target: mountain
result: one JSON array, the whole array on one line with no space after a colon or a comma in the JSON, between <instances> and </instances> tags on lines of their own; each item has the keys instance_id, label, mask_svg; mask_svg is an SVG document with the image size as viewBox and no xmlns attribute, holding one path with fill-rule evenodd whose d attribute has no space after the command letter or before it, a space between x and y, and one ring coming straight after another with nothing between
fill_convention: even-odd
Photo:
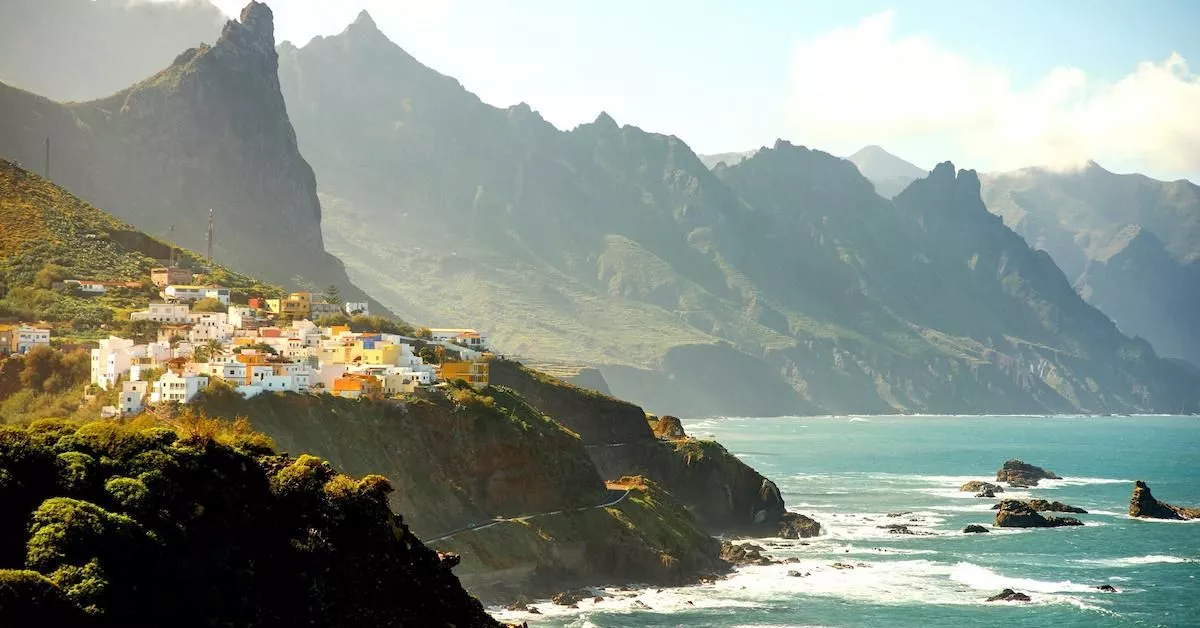
<instances>
[{"instance_id":1,"label":"mountain","mask_svg":"<svg viewBox=\"0 0 1200 628\"><path fill-rule=\"evenodd\" d=\"M74 329L94 329L113 323L114 308L140 307L157 295L158 289L149 283L150 271L174 254L177 265L197 271L230 288L239 296L278 294L279 289L215 264L211 268L201 256L149 235L95 207L38 175L0 158L0 317L70 323ZM52 287L63 278L125 283L127 287L110 290L101 300Z\"/></svg>"},{"instance_id":2,"label":"mountain","mask_svg":"<svg viewBox=\"0 0 1200 628\"><path fill-rule=\"evenodd\" d=\"M983 206L977 174L944 163L889 202L850 162L781 141L741 161L709 169L681 139L620 125L607 114L569 131L560 131L523 103L503 110L485 104L455 81L424 66L385 37L366 13L338 35L280 47L280 81L302 149L318 172L331 247L381 300L415 319L456 321L487 328L500 348L511 355L599 366L614 393L658 412L759 415L819 412L1029 412L1169 410L1196 406L1200 382L1190 370L1157 357L1148 344L1124 337L1106 317L1082 301L1050 257L1034 251Z\"/></svg>"},{"instance_id":3,"label":"mountain","mask_svg":"<svg viewBox=\"0 0 1200 628\"><path fill-rule=\"evenodd\" d=\"M846 159L855 164L859 171L874 184L878 194L886 198L893 198L912 182L925 176L928 172L890 153L878 146L872 145L861 149Z\"/></svg>"},{"instance_id":4,"label":"mountain","mask_svg":"<svg viewBox=\"0 0 1200 628\"><path fill-rule=\"evenodd\" d=\"M724 163L727 165L734 165L746 158L753 156L756 150L748 151L719 153L704 155L697 155L704 165L709 168L714 168L720 163Z\"/></svg>"},{"instance_id":5,"label":"mountain","mask_svg":"<svg viewBox=\"0 0 1200 628\"><path fill-rule=\"evenodd\" d=\"M1085 299L1112 317L1124 332L1147 338L1161 354L1200 363L1200 321L1194 315L1194 304L1200 301L1200 286L1197 282L1200 256L1200 187L1186 180L1163 182L1138 174L1114 174L1092 161L1077 170L1028 169L983 177L983 193L989 209L1036 248L1048 251Z\"/></svg>"},{"instance_id":6,"label":"mountain","mask_svg":"<svg viewBox=\"0 0 1200 628\"><path fill-rule=\"evenodd\" d=\"M204 0L7 0L0 4L0 81L59 101L85 101L110 95L157 71L171 62L180 51L216 39L226 18L214 5Z\"/></svg>"},{"instance_id":7,"label":"mountain","mask_svg":"<svg viewBox=\"0 0 1200 628\"><path fill-rule=\"evenodd\" d=\"M341 262L324 251L319 200L312 170L300 154L279 88L271 9L251 1L237 21L226 22L217 43L184 51L171 65L154 76L98 101L62 104L0 83L0 156L45 170L47 138L50 146L49 178L79 196L156 236L167 236L192 249L204 250L210 208L215 219L214 259L277 283L320 288L337 284L346 300L370 300L348 280Z\"/></svg>"}]
</instances>

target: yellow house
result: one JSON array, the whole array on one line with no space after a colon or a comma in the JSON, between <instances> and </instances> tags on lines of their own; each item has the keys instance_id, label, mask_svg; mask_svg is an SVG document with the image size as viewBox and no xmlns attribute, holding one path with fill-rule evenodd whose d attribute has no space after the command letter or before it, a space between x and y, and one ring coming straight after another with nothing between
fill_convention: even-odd
<instances>
[{"instance_id":1,"label":"yellow house","mask_svg":"<svg viewBox=\"0 0 1200 628\"><path fill-rule=\"evenodd\" d=\"M340 346L321 348L318 359L323 363L342 364L386 365L391 366L397 365L401 355L401 347L389 342L367 341L360 341L349 343Z\"/></svg>"},{"instance_id":2,"label":"yellow house","mask_svg":"<svg viewBox=\"0 0 1200 628\"><path fill-rule=\"evenodd\" d=\"M278 315L295 319L307 319L311 317L312 296L312 292L294 292L284 299L266 299L267 309Z\"/></svg>"},{"instance_id":3,"label":"yellow house","mask_svg":"<svg viewBox=\"0 0 1200 628\"><path fill-rule=\"evenodd\" d=\"M446 381L452 381L458 379L464 380L474 388L479 389L487 387L489 382L490 368L488 361L481 361L453 362L446 362L441 365L441 378Z\"/></svg>"}]
</instances>

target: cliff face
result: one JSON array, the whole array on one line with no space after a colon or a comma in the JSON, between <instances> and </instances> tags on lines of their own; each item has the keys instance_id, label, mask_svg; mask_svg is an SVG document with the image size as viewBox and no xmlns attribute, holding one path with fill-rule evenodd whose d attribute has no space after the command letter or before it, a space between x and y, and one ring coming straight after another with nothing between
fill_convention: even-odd
<instances>
[{"instance_id":1,"label":"cliff face","mask_svg":"<svg viewBox=\"0 0 1200 628\"><path fill-rule=\"evenodd\" d=\"M601 476L612 479L630 475L643 475L664 488L685 505L707 529L715 533L778 535L787 516L782 498L775 484L736 458L717 442L695 440L679 433L668 440L660 440L651 429L643 410L635 405L571 385L528 369L515 362L494 361L491 368L492 381L517 391L540 411L562 422L580 435L585 450Z\"/></svg>"},{"instance_id":2,"label":"cliff face","mask_svg":"<svg viewBox=\"0 0 1200 628\"><path fill-rule=\"evenodd\" d=\"M502 387L492 387L480 394L460 389L447 398L434 398L400 405L292 395L240 400L231 395L209 396L204 403L206 411L222 416L244 416L288 451L309 451L329 458L335 466L352 473L368 470L388 476L396 490L390 501L417 534L435 548L454 550L463 556L458 572L477 594L500 600L517 595L554 594L569 584L600 584L636 582L681 583L721 569L717 548L696 521L670 495L647 484L623 498L626 488L605 486L576 435L526 404L518 395ZM651 525L660 511L670 515Z\"/></svg>"},{"instance_id":3,"label":"cliff face","mask_svg":"<svg viewBox=\"0 0 1200 628\"><path fill-rule=\"evenodd\" d=\"M285 285L340 286L345 298L358 301L366 296L350 283L339 260L325 252L321 229L321 214L313 171L300 154L279 85L271 10L265 5L251 1L237 21L228 21L215 43L184 51L165 71L108 97L85 103L60 104L0 83L0 155L44 169L46 139L50 141L50 178L73 193L157 236L167 235L193 250L205 250L209 209L214 210L214 257L230 266Z\"/></svg>"}]
</instances>

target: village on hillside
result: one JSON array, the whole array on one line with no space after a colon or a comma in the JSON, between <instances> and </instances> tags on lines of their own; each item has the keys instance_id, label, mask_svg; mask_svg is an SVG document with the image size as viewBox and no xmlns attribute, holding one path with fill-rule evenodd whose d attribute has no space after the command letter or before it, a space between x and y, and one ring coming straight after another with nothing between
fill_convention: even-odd
<instances>
[{"instance_id":1,"label":"village on hillside","mask_svg":"<svg viewBox=\"0 0 1200 628\"><path fill-rule=\"evenodd\" d=\"M294 292L280 298L249 297L244 305L231 302L231 289L217 285L192 285L195 277L188 268L162 267L153 269L149 279L158 287L160 300L128 315L131 322L146 321L157 337L144 342L112 335L98 341L98 347L92 349L89 394L119 390L118 405L103 406L102 418L140 414L148 405L170 403L187 404L208 387L222 382L247 399L263 393L327 394L347 398L396 399L460 379L478 390L488 385L490 359L486 336L473 329L421 329L410 335L374 330L353 331L351 321L380 321L371 316L366 302L340 302L335 295L316 299L311 291ZM51 329L22 324L0 326L0 354L25 354L36 347L51 345ZM111 282L65 279L61 286L81 294L102 294L111 289L125 287Z\"/></svg>"}]
</instances>

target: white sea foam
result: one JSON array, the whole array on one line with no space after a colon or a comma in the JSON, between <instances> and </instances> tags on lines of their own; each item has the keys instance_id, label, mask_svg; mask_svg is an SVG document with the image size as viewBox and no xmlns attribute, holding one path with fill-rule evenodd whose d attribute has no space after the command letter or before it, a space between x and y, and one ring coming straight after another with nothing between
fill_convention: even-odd
<instances>
[{"instance_id":1,"label":"white sea foam","mask_svg":"<svg viewBox=\"0 0 1200 628\"><path fill-rule=\"evenodd\" d=\"M1128 567L1155 564L1169 564L1192 563L1197 562L1197 559L1170 555L1145 555L1143 556L1103 559L1077 559L1070 562L1076 563L1112 567Z\"/></svg>"},{"instance_id":2,"label":"white sea foam","mask_svg":"<svg viewBox=\"0 0 1200 628\"><path fill-rule=\"evenodd\" d=\"M1068 580L1058 581L1050 581L1004 576L990 569L968 562L960 562L951 567L949 575L950 579L978 590L987 591L998 591L1007 587L1024 592L1051 593L1076 592L1094 592L1094 587L1087 584L1075 583Z\"/></svg>"},{"instance_id":3,"label":"white sea foam","mask_svg":"<svg viewBox=\"0 0 1200 628\"><path fill-rule=\"evenodd\" d=\"M1123 483L1132 484L1135 480L1124 479L1085 477L1069 477L1059 480L1054 480L1046 479L1039 482L1037 489L1051 489L1063 487L1111 484L1121 484Z\"/></svg>"}]
</instances>

